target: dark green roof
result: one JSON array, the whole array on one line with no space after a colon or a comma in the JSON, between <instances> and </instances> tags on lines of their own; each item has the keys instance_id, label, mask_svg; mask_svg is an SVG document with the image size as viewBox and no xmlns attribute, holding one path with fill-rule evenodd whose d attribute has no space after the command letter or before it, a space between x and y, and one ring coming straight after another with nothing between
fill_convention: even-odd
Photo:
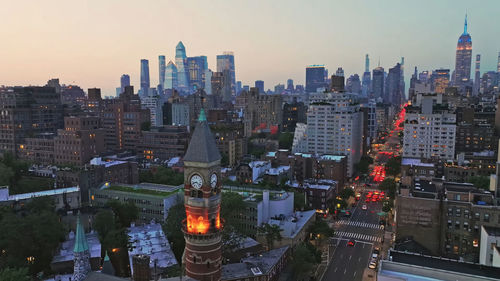
<instances>
[{"instance_id":1,"label":"dark green roof","mask_svg":"<svg viewBox=\"0 0 500 281\"><path fill-rule=\"evenodd\" d=\"M188 148L183 160L190 162L195 162L210 163L221 159L219 151L216 145L215 139L209 128L204 110L202 109L199 116L198 121L193 134L190 141Z\"/></svg>"},{"instance_id":2,"label":"dark green roof","mask_svg":"<svg viewBox=\"0 0 500 281\"><path fill-rule=\"evenodd\" d=\"M75 240L74 252L83 252L89 250L86 237L85 234L82 224L81 225L80 215L78 215L77 222Z\"/></svg>"}]
</instances>

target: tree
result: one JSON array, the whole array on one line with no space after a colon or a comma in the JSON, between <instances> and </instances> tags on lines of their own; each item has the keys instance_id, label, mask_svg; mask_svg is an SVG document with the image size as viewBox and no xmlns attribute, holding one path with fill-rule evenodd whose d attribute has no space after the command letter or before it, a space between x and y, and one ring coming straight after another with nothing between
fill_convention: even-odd
<instances>
[{"instance_id":1,"label":"tree","mask_svg":"<svg viewBox=\"0 0 500 281\"><path fill-rule=\"evenodd\" d=\"M325 238L332 237L334 234L334 230L330 228L328 224L325 221L321 220L317 220L309 227L308 231L313 237L322 239Z\"/></svg>"},{"instance_id":2,"label":"tree","mask_svg":"<svg viewBox=\"0 0 500 281\"><path fill-rule=\"evenodd\" d=\"M294 192L294 209L303 211L304 210L308 210L309 207L307 205L305 201L306 201L306 196L305 192L295 191Z\"/></svg>"},{"instance_id":3,"label":"tree","mask_svg":"<svg viewBox=\"0 0 500 281\"><path fill-rule=\"evenodd\" d=\"M31 279L29 276L28 269L26 268L6 268L1 271L0 272L0 280L5 281L31 281Z\"/></svg>"},{"instance_id":4,"label":"tree","mask_svg":"<svg viewBox=\"0 0 500 281\"><path fill-rule=\"evenodd\" d=\"M347 200L351 197L354 197L355 195L354 190L351 188L344 188L339 194L339 195L342 199Z\"/></svg>"},{"instance_id":5,"label":"tree","mask_svg":"<svg viewBox=\"0 0 500 281\"><path fill-rule=\"evenodd\" d=\"M282 237L280 231L281 233L281 228L277 225L271 225L266 223L264 224L258 228L258 233L259 233L264 236L268 250L272 249L273 247L274 241L281 241Z\"/></svg>"},{"instance_id":6,"label":"tree","mask_svg":"<svg viewBox=\"0 0 500 281\"><path fill-rule=\"evenodd\" d=\"M182 257L185 246L185 242L184 237L182 230L182 221L186 218L186 214L185 209L183 204L178 204L171 207L168 212L167 218L163 227L165 233L172 246L172 250L179 264L183 263L182 262Z\"/></svg>"},{"instance_id":7,"label":"tree","mask_svg":"<svg viewBox=\"0 0 500 281\"><path fill-rule=\"evenodd\" d=\"M14 172L11 168L0 162L0 186L10 186L14 177Z\"/></svg>"},{"instance_id":8,"label":"tree","mask_svg":"<svg viewBox=\"0 0 500 281\"><path fill-rule=\"evenodd\" d=\"M184 180L184 176L183 173L179 173L169 168L163 166L159 166L152 170L144 171L140 172L139 177L140 182L147 182L160 184L173 185L175 186L183 184Z\"/></svg>"},{"instance_id":9,"label":"tree","mask_svg":"<svg viewBox=\"0 0 500 281\"><path fill-rule=\"evenodd\" d=\"M393 157L388 160L385 166L387 174L394 176L398 175L401 171L401 157L399 156L395 157Z\"/></svg>"},{"instance_id":10,"label":"tree","mask_svg":"<svg viewBox=\"0 0 500 281\"><path fill-rule=\"evenodd\" d=\"M279 139L278 137L279 143L279 148L282 149L287 149L291 150L293 142L294 135L292 133L288 132L283 132L279 134Z\"/></svg>"},{"instance_id":11,"label":"tree","mask_svg":"<svg viewBox=\"0 0 500 281\"><path fill-rule=\"evenodd\" d=\"M221 166L224 167L230 166L229 165L229 159L227 154L225 153L221 153Z\"/></svg>"},{"instance_id":12,"label":"tree","mask_svg":"<svg viewBox=\"0 0 500 281\"><path fill-rule=\"evenodd\" d=\"M137 219L139 214L139 210L138 209L133 202L129 201L125 203L121 203L120 201L116 200L109 200L106 204L107 207L110 207L118 220L116 223L118 223L118 227L129 227L131 223Z\"/></svg>"},{"instance_id":13,"label":"tree","mask_svg":"<svg viewBox=\"0 0 500 281\"><path fill-rule=\"evenodd\" d=\"M59 245L64 239L66 232L58 217L53 210L47 211L48 207L45 206L40 210L29 209L25 207L17 214L11 211L3 214L0 223L1 227L0 236L0 250L5 251L0 257L0 268L9 268L7 267L19 268L27 266L31 275L41 272L50 272L50 264L53 258L53 254ZM31 262L27 264L27 258L31 258Z\"/></svg>"},{"instance_id":14,"label":"tree","mask_svg":"<svg viewBox=\"0 0 500 281\"><path fill-rule=\"evenodd\" d=\"M371 157L367 156L362 156L360 160L356 165L355 163L355 169L361 174L366 174L368 173L369 165L372 164L373 164L373 160Z\"/></svg>"},{"instance_id":15,"label":"tree","mask_svg":"<svg viewBox=\"0 0 500 281\"><path fill-rule=\"evenodd\" d=\"M244 210L245 203L244 203L243 198L239 193L233 192L225 192L221 194L221 202L220 217L225 220L225 227L230 226L234 230L242 234L247 234L245 228L239 222L238 216L240 215L239 212L240 210Z\"/></svg>"},{"instance_id":16,"label":"tree","mask_svg":"<svg viewBox=\"0 0 500 281\"><path fill-rule=\"evenodd\" d=\"M487 190L489 189L490 182L490 178L485 176L471 176L468 181L474 185L476 187L480 189Z\"/></svg>"},{"instance_id":17,"label":"tree","mask_svg":"<svg viewBox=\"0 0 500 281\"><path fill-rule=\"evenodd\" d=\"M308 243L299 243L295 249L292 256L293 280L310 280L311 272L315 264L321 263L321 252L318 256L318 252L313 246Z\"/></svg>"},{"instance_id":18,"label":"tree","mask_svg":"<svg viewBox=\"0 0 500 281\"><path fill-rule=\"evenodd\" d=\"M387 192L389 197L394 200L397 189L397 185L394 179L390 178L387 178L379 184L379 189Z\"/></svg>"}]
</instances>

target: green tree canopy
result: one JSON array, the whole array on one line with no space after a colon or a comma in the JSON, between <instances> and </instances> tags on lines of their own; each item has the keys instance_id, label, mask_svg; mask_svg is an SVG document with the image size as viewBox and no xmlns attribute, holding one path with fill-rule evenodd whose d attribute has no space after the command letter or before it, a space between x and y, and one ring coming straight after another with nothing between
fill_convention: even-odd
<instances>
[{"instance_id":1,"label":"green tree canopy","mask_svg":"<svg viewBox=\"0 0 500 281\"><path fill-rule=\"evenodd\" d=\"M312 270L315 265L321 262L321 254L311 244L307 243L302 243L297 245L293 253L292 258L292 262L293 274L294 280L302 281L303 280L310 280L312 274Z\"/></svg>"},{"instance_id":2,"label":"green tree canopy","mask_svg":"<svg viewBox=\"0 0 500 281\"><path fill-rule=\"evenodd\" d=\"M320 239L331 237L335 234L333 229L329 227L328 223L322 220L318 219L309 227L308 231L313 237L317 238L319 234Z\"/></svg>"},{"instance_id":3,"label":"green tree canopy","mask_svg":"<svg viewBox=\"0 0 500 281\"><path fill-rule=\"evenodd\" d=\"M10 267L15 268L28 267L30 274L33 275L39 272L50 272L50 264L53 258L53 254L59 245L65 238L65 230L63 225L53 210L48 210L49 206L43 206L43 202L48 202L37 198L27 205L35 206L33 205L41 206L41 210L37 210L32 207L23 209L17 214L12 211L3 213L0 222L1 227L0 236L0 252L6 251L0 255L0 268L5 268ZM32 260L28 263L27 258L32 256Z\"/></svg>"},{"instance_id":4,"label":"green tree canopy","mask_svg":"<svg viewBox=\"0 0 500 281\"><path fill-rule=\"evenodd\" d=\"M379 184L379 189L387 192L389 197L394 200L397 189L397 185L394 179L390 178L387 178Z\"/></svg>"},{"instance_id":5,"label":"green tree canopy","mask_svg":"<svg viewBox=\"0 0 500 281\"><path fill-rule=\"evenodd\" d=\"M278 137L279 143L279 148L282 149L287 149L291 150L293 142L294 134L289 132L283 132L279 134L279 139Z\"/></svg>"},{"instance_id":6,"label":"green tree canopy","mask_svg":"<svg viewBox=\"0 0 500 281\"><path fill-rule=\"evenodd\" d=\"M391 157L387 162L385 165L386 171L388 175L397 176L401 171L401 157L399 156L395 157Z\"/></svg>"},{"instance_id":7,"label":"green tree canopy","mask_svg":"<svg viewBox=\"0 0 500 281\"><path fill-rule=\"evenodd\" d=\"M168 213L167 218L163 227L165 233L168 239L172 245L172 250L179 264L183 263L182 262L182 257L185 246L185 242L182 230L182 221L186 218L186 214L185 209L183 204L177 204L169 209Z\"/></svg>"},{"instance_id":8,"label":"green tree canopy","mask_svg":"<svg viewBox=\"0 0 500 281\"><path fill-rule=\"evenodd\" d=\"M490 178L485 176L473 176L468 179L468 182L472 183L474 186L480 189L488 190L489 188L490 182Z\"/></svg>"},{"instance_id":9,"label":"green tree canopy","mask_svg":"<svg viewBox=\"0 0 500 281\"><path fill-rule=\"evenodd\" d=\"M183 173L179 173L169 168L162 166L157 166L152 172L152 169L145 171L140 171L139 178L140 182L147 182L159 184L172 185L176 186L184 183L184 177Z\"/></svg>"},{"instance_id":10,"label":"green tree canopy","mask_svg":"<svg viewBox=\"0 0 500 281\"><path fill-rule=\"evenodd\" d=\"M31 281L27 268L6 268L0 271L0 280L5 281Z\"/></svg>"},{"instance_id":11,"label":"green tree canopy","mask_svg":"<svg viewBox=\"0 0 500 281\"><path fill-rule=\"evenodd\" d=\"M268 250L272 249L275 241L281 241L282 237L280 231L281 233L281 228L277 225L272 225L265 223L263 225L259 227L258 232L259 233L264 236Z\"/></svg>"},{"instance_id":12,"label":"green tree canopy","mask_svg":"<svg viewBox=\"0 0 500 281\"><path fill-rule=\"evenodd\" d=\"M109 200L106 204L106 206L111 208L115 215L118 220L119 226L124 227L130 227L131 222L135 221L138 217L139 215L139 211L138 209L133 202L129 201L125 203L121 203L120 201L116 200Z\"/></svg>"}]
</instances>

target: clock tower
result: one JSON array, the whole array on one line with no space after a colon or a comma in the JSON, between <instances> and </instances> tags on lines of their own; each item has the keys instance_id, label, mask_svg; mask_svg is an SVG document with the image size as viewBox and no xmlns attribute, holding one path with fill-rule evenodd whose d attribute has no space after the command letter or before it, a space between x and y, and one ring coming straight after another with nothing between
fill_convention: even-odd
<instances>
[{"instance_id":1,"label":"clock tower","mask_svg":"<svg viewBox=\"0 0 500 281\"><path fill-rule=\"evenodd\" d=\"M185 189L184 193L186 216L182 226L186 244L183 257L183 261L185 265L185 274L194 279L202 281L216 281L221 279L222 252L221 247L221 238L222 224L220 216L221 191L220 176L220 163L221 157L208 124L204 110L202 108L186 153L184 157L184 175Z\"/></svg>"}]
</instances>

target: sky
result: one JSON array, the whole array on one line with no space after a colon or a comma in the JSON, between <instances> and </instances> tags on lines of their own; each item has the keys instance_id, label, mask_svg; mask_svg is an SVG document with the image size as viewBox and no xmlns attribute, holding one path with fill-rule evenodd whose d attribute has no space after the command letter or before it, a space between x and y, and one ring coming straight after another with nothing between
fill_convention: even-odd
<instances>
[{"instance_id":1,"label":"sky","mask_svg":"<svg viewBox=\"0 0 500 281\"><path fill-rule=\"evenodd\" d=\"M364 71L364 56L370 54L372 69L379 64L387 69L395 65L404 55L406 78L410 76L415 65L421 70L430 70L442 67L454 69L454 59L457 40L463 30L464 14L468 12L469 28L473 43L473 58L478 52L482 55L481 72L495 70L500 49L500 0L471 1L467 0L342 0L141 0L24 0L10 1L4 0L0 12L0 33L1 37L0 58L0 85L43 85L51 78L59 78L61 83L78 85L85 89L93 87L101 88L104 95L114 95L122 74L129 74L133 85L138 89L139 85L140 59L150 59L151 86L158 85L158 55L164 55L173 61L178 40L183 42L188 56L207 55L210 69L216 70L216 55L226 51L233 51L235 55L236 79L242 81L243 85L253 85L255 80L264 80L266 90L291 78L297 84L303 84L305 79L305 67L310 64L324 64L332 74L339 67L343 68L347 76Z\"/></svg>"}]
</instances>

